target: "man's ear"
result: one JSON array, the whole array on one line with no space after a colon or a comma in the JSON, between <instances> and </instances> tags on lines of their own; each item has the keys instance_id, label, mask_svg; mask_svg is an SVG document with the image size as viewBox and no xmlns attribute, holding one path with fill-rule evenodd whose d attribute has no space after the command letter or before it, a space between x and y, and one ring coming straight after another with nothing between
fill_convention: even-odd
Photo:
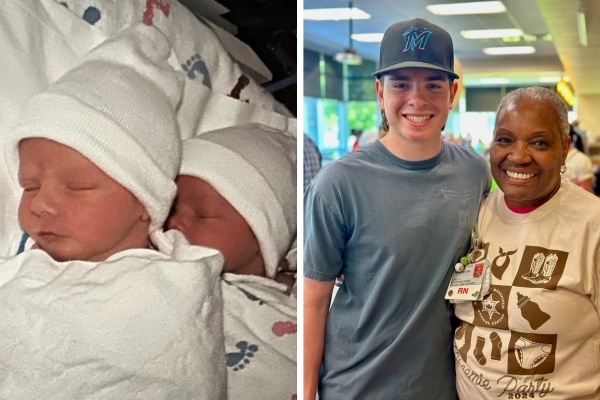
<instances>
[{"instance_id":1,"label":"man's ear","mask_svg":"<svg viewBox=\"0 0 600 400\"><path fill-rule=\"evenodd\" d=\"M458 84L455 79L454 81L453 79L452 86L450 92L450 99L449 110L453 110L452 109L454 106L454 102L458 89Z\"/></svg>"},{"instance_id":2,"label":"man's ear","mask_svg":"<svg viewBox=\"0 0 600 400\"><path fill-rule=\"evenodd\" d=\"M381 76L375 80L375 89L380 110L384 109L383 93L384 77L386 76Z\"/></svg>"}]
</instances>

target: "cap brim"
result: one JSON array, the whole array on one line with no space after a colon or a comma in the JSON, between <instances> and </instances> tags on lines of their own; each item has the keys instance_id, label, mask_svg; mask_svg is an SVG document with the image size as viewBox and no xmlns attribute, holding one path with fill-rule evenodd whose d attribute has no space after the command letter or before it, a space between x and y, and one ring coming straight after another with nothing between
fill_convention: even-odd
<instances>
[{"instance_id":1,"label":"cap brim","mask_svg":"<svg viewBox=\"0 0 600 400\"><path fill-rule=\"evenodd\" d=\"M412 68L419 68L430 69L444 72L454 79L459 79L459 75L452 71L438 66L433 64L418 62L405 62L394 64L385 68L383 68L373 73L372 76L378 77L382 74L388 72L401 69Z\"/></svg>"}]
</instances>

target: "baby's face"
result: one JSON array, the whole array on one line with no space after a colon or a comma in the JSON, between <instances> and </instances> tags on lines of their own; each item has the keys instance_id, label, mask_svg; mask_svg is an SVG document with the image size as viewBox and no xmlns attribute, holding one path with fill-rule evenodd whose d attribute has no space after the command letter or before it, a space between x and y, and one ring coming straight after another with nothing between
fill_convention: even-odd
<instances>
[{"instance_id":1,"label":"baby's face","mask_svg":"<svg viewBox=\"0 0 600 400\"><path fill-rule=\"evenodd\" d=\"M142 204L126 189L107 175L88 159L72 148L51 140L39 138L23 139L19 145L20 164L18 178L23 190L18 212L20 225L36 243L38 247L50 254L56 261L76 260L101 261L123 249L147 247L149 218Z\"/></svg>"},{"instance_id":2,"label":"baby's face","mask_svg":"<svg viewBox=\"0 0 600 400\"><path fill-rule=\"evenodd\" d=\"M224 272L265 276L264 265L257 240L250 227L245 220L230 203L217 192L210 184L198 178L184 175L180 175L177 179L177 196L170 216L167 222L167 228L180 230L190 243L216 249L223 254L225 261Z\"/></svg>"}]
</instances>

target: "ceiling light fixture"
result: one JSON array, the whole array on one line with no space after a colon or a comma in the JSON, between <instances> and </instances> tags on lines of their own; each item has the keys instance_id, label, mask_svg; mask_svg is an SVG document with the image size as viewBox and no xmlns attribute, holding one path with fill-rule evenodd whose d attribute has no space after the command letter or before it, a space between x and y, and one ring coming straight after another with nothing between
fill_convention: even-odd
<instances>
[{"instance_id":1,"label":"ceiling light fixture","mask_svg":"<svg viewBox=\"0 0 600 400\"><path fill-rule=\"evenodd\" d=\"M382 33L364 33L362 34L352 34L352 39L359 42L370 43L380 43L382 40L384 34Z\"/></svg>"},{"instance_id":2,"label":"ceiling light fixture","mask_svg":"<svg viewBox=\"0 0 600 400\"><path fill-rule=\"evenodd\" d=\"M482 78L478 80L480 81L479 82L483 84L490 84L488 85L497 84L506 84L510 82L511 81L507 78Z\"/></svg>"},{"instance_id":3,"label":"ceiling light fixture","mask_svg":"<svg viewBox=\"0 0 600 400\"><path fill-rule=\"evenodd\" d=\"M561 77L557 76L542 76L538 78L538 82L543 83L556 83L560 81L561 79Z\"/></svg>"},{"instance_id":4,"label":"ceiling light fixture","mask_svg":"<svg viewBox=\"0 0 600 400\"><path fill-rule=\"evenodd\" d=\"M575 102L575 95L573 89L570 84L563 80L560 80L556 85L556 91L561 97L569 106L573 106Z\"/></svg>"},{"instance_id":5,"label":"ceiling light fixture","mask_svg":"<svg viewBox=\"0 0 600 400\"><path fill-rule=\"evenodd\" d=\"M506 12L506 8L501 1L483 1L479 2L458 3L446 4L440 4L430 5L426 7L428 11L435 15L457 15L480 14L489 14Z\"/></svg>"},{"instance_id":6,"label":"ceiling light fixture","mask_svg":"<svg viewBox=\"0 0 600 400\"><path fill-rule=\"evenodd\" d=\"M333 8L311 9L303 10L303 20L323 21L330 20L334 21L354 19L354 20L365 19L370 19L372 16L361 9L352 7L350 8Z\"/></svg>"},{"instance_id":7,"label":"ceiling light fixture","mask_svg":"<svg viewBox=\"0 0 600 400\"><path fill-rule=\"evenodd\" d=\"M582 1L580 0L578 9L576 14L577 18L577 22L579 39L580 43L583 47L587 47L588 43L587 36L586 17Z\"/></svg>"},{"instance_id":8,"label":"ceiling light fixture","mask_svg":"<svg viewBox=\"0 0 600 400\"><path fill-rule=\"evenodd\" d=\"M516 37L520 37L525 33L520 29L487 29L485 30L468 30L460 31L461 36L467 39L486 39L493 38Z\"/></svg>"},{"instance_id":9,"label":"ceiling light fixture","mask_svg":"<svg viewBox=\"0 0 600 400\"><path fill-rule=\"evenodd\" d=\"M355 49L353 47L353 41L352 37L353 29L353 18L349 18L349 47L338 53L334 55L334 60L343 64L352 65L358 65L362 63L362 59ZM349 3L349 9L352 10L352 0Z\"/></svg>"},{"instance_id":10,"label":"ceiling light fixture","mask_svg":"<svg viewBox=\"0 0 600 400\"><path fill-rule=\"evenodd\" d=\"M497 47L483 48L483 52L488 55L500 55L521 54L531 54L535 53L535 48L531 46L508 46L506 47Z\"/></svg>"}]
</instances>

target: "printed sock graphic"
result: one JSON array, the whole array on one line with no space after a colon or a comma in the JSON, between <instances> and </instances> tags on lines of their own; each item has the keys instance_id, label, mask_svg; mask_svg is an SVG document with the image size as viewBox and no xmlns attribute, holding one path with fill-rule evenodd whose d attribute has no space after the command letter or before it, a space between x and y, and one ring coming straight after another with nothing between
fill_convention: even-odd
<instances>
[{"instance_id":1,"label":"printed sock graphic","mask_svg":"<svg viewBox=\"0 0 600 400\"><path fill-rule=\"evenodd\" d=\"M474 355L480 365L485 365L487 361L487 360L483 352L483 350L485 343L485 338L478 336L476 346L473 352Z\"/></svg>"},{"instance_id":2,"label":"printed sock graphic","mask_svg":"<svg viewBox=\"0 0 600 400\"><path fill-rule=\"evenodd\" d=\"M470 348L472 332L474 327L471 325L467 325L465 329L464 335L465 337L465 342L461 348L459 349L459 353L463 361L466 362L468 352Z\"/></svg>"},{"instance_id":3,"label":"printed sock graphic","mask_svg":"<svg viewBox=\"0 0 600 400\"><path fill-rule=\"evenodd\" d=\"M490 340L492 345L491 354L491 359L497 361L501 360L501 354L502 342L499 336L496 332L492 332L490 335Z\"/></svg>"}]
</instances>

